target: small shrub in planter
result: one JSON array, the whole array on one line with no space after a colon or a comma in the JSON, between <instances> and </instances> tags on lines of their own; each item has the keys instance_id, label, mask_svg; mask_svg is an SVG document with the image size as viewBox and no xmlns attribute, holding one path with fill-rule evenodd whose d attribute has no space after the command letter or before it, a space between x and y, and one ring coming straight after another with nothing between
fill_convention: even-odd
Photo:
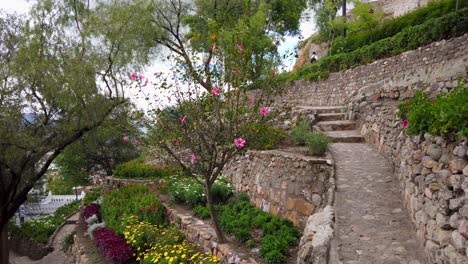
<instances>
[{"instance_id":1,"label":"small shrub in planter","mask_svg":"<svg viewBox=\"0 0 468 264\"><path fill-rule=\"evenodd\" d=\"M305 121L301 121L294 127L291 133L292 138L295 144L302 146L305 146L306 142L306 138L309 133L311 132L310 125Z\"/></svg>"},{"instance_id":2,"label":"small shrub in planter","mask_svg":"<svg viewBox=\"0 0 468 264\"><path fill-rule=\"evenodd\" d=\"M94 239L97 247L101 254L106 257L109 263L114 264L123 264L128 262L132 259L133 253L131 249L124 240L115 233L114 230L107 228L98 228L94 233Z\"/></svg>"},{"instance_id":3,"label":"small shrub in planter","mask_svg":"<svg viewBox=\"0 0 468 264\"><path fill-rule=\"evenodd\" d=\"M146 164L138 160L134 160L121 164L119 164L116 168L114 172L114 176L118 178L139 179L159 179L174 175L178 173L177 169L166 166L154 165Z\"/></svg>"},{"instance_id":4,"label":"small shrub in planter","mask_svg":"<svg viewBox=\"0 0 468 264\"><path fill-rule=\"evenodd\" d=\"M187 204L191 206L195 206L199 204L205 204L206 200L204 190L202 186L197 183L195 179L189 178L173 177L168 182L168 188L169 194L173 200L177 203L183 203ZM233 194L233 190L229 182L226 178L222 177L218 177L218 178L212 187L212 195L214 203L226 203Z\"/></svg>"},{"instance_id":5,"label":"small shrub in planter","mask_svg":"<svg viewBox=\"0 0 468 264\"><path fill-rule=\"evenodd\" d=\"M83 217L86 222L90 217L95 216L98 218L98 222L101 218L100 211L100 205L99 205L95 203L91 203L84 208L83 213Z\"/></svg>"},{"instance_id":6,"label":"small shrub in planter","mask_svg":"<svg viewBox=\"0 0 468 264\"><path fill-rule=\"evenodd\" d=\"M321 156L325 154L328 149L331 142L330 138L325 134L321 132L313 132L306 135L306 145L308 149L308 150L312 155L316 155Z\"/></svg>"}]
</instances>

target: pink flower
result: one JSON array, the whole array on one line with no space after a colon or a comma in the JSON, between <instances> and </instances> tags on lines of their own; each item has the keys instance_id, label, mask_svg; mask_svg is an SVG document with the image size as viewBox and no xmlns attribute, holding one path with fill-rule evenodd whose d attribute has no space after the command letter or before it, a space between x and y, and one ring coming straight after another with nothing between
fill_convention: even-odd
<instances>
[{"instance_id":1,"label":"pink flower","mask_svg":"<svg viewBox=\"0 0 468 264\"><path fill-rule=\"evenodd\" d=\"M138 77L141 81L142 80L145 78L144 75L140 74L139 73Z\"/></svg>"},{"instance_id":2,"label":"pink flower","mask_svg":"<svg viewBox=\"0 0 468 264\"><path fill-rule=\"evenodd\" d=\"M234 141L235 146L239 148L243 148L245 146L246 142L246 140L242 138L236 138Z\"/></svg>"},{"instance_id":3,"label":"pink flower","mask_svg":"<svg viewBox=\"0 0 468 264\"><path fill-rule=\"evenodd\" d=\"M275 76L275 72L273 71L272 70L271 76L274 77Z\"/></svg>"},{"instance_id":4,"label":"pink flower","mask_svg":"<svg viewBox=\"0 0 468 264\"><path fill-rule=\"evenodd\" d=\"M211 48L211 53L215 53L216 49L216 44L213 44Z\"/></svg>"},{"instance_id":5,"label":"pink flower","mask_svg":"<svg viewBox=\"0 0 468 264\"><path fill-rule=\"evenodd\" d=\"M250 96L248 96L248 100L249 104L254 104L254 99Z\"/></svg>"},{"instance_id":6,"label":"pink flower","mask_svg":"<svg viewBox=\"0 0 468 264\"><path fill-rule=\"evenodd\" d=\"M260 110L260 114L264 117L268 115L269 115L270 111L268 107L262 107Z\"/></svg>"},{"instance_id":7,"label":"pink flower","mask_svg":"<svg viewBox=\"0 0 468 264\"><path fill-rule=\"evenodd\" d=\"M140 144L139 140L135 139L133 143L135 144L133 145L139 145Z\"/></svg>"},{"instance_id":8,"label":"pink flower","mask_svg":"<svg viewBox=\"0 0 468 264\"><path fill-rule=\"evenodd\" d=\"M191 156L191 164L194 164L196 160L196 156L197 155L193 154Z\"/></svg>"},{"instance_id":9,"label":"pink flower","mask_svg":"<svg viewBox=\"0 0 468 264\"><path fill-rule=\"evenodd\" d=\"M129 139L129 137L128 136L124 136L123 139L123 141L128 141Z\"/></svg>"},{"instance_id":10,"label":"pink flower","mask_svg":"<svg viewBox=\"0 0 468 264\"><path fill-rule=\"evenodd\" d=\"M402 121L403 128L404 126L406 128L408 125L408 119L407 121L406 119Z\"/></svg>"},{"instance_id":11,"label":"pink flower","mask_svg":"<svg viewBox=\"0 0 468 264\"><path fill-rule=\"evenodd\" d=\"M134 80L138 77L137 73L133 73L130 75L130 79L132 80Z\"/></svg>"},{"instance_id":12,"label":"pink flower","mask_svg":"<svg viewBox=\"0 0 468 264\"><path fill-rule=\"evenodd\" d=\"M238 44L236 44L236 49L240 52L242 52L244 49L242 45Z\"/></svg>"},{"instance_id":13,"label":"pink flower","mask_svg":"<svg viewBox=\"0 0 468 264\"><path fill-rule=\"evenodd\" d=\"M212 91L211 91L214 96L215 94L215 96L220 94L220 89L216 86L215 85L212 89Z\"/></svg>"},{"instance_id":14,"label":"pink flower","mask_svg":"<svg viewBox=\"0 0 468 264\"><path fill-rule=\"evenodd\" d=\"M148 80L147 78L143 86L147 86L148 82Z\"/></svg>"},{"instance_id":15,"label":"pink flower","mask_svg":"<svg viewBox=\"0 0 468 264\"><path fill-rule=\"evenodd\" d=\"M187 115L184 115L181 119L181 123L185 124L187 119Z\"/></svg>"}]
</instances>

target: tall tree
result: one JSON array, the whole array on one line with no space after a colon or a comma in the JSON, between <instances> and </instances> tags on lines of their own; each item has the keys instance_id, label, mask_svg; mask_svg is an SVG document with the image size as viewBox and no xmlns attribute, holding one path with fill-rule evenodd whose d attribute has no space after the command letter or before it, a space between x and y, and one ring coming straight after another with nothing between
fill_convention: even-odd
<instances>
[{"instance_id":1,"label":"tall tree","mask_svg":"<svg viewBox=\"0 0 468 264\"><path fill-rule=\"evenodd\" d=\"M181 0L154 0L152 17L155 28L162 31L156 31L153 38L156 44L164 46L172 52L169 60L177 62L174 72L179 73L172 82L159 81L163 89L172 84L174 94L167 99L176 104L174 111L168 112L161 109L157 111L156 125L154 126L153 143L178 162L187 175L196 179L204 188L210 210L212 221L219 241L224 241L224 236L219 226L211 195L211 187L221 173L225 164L248 145L244 138L247 123L264 123L269 112L268 101L275 93L266 87L253 100L246 95L247 86L253 81L270 77L278 64L278 59L276 47L283 34L298 31L299 18L306 5L306 1L270 0L244 1L196 0L193 5ZM180 80L184 81L189 87L179 85Z\"/></svg>"},{"instance_id":2,"label":"tall tree","mask_svg":"<svg viewBox=\"0 0 468 264\"><path fill-rule=\"evenodd\" d=\"M145 64L148 50L141 38L142 32L134 28L142 22L136 14L141 10L139 5L129 5L119 10L113 6L114 13L107 13L108 5L99 2L92 9L88 1L72 0L60 1L44 0L37 3L33 8L27 22L15 15L1 15L0 20L0 227L1 232L0 247L0 263L8 263L8 244L7 225L9 220L25 200L34 183L42 177L52 162L67 146L80 139L83 135L101 125L114 110L125 103L124 90L128 74L126 67L132 63Z\"/></svg>"}]
</instances>

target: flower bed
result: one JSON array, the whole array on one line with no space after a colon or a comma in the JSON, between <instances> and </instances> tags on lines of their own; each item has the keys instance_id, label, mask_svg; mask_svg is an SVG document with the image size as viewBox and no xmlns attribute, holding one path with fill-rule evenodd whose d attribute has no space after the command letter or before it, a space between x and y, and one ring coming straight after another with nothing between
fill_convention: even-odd
<instances>
[{"instance_id":1,"label":"flower bed","mask_svg":"<svg viewBox=\"0 0 468 264\"><path fill-rule=\"evenodd\" d=\"M116 168L114 172L114 177L118 178L133 179L159 179L167 177L178 173L178 169L167 166L155 165L146 164L138 160L133 160L122 164L119 164Z\"/></svg>"}]
</instances>

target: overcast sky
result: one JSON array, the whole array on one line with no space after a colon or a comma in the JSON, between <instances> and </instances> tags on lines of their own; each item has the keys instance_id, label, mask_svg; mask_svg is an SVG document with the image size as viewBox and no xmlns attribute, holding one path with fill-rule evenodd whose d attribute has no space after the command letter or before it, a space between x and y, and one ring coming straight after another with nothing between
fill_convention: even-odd
<instances>
[{"instance_id":1,"label":"overcast sky","mask_svg":"<svg viewBox=\"0 0 468 264\"><path fill-rule=\"evenodd\" d=\"M289 36L285 37L285 41L281 43L278 49L281 55L287 54L292 52L294 54L294 50L300 40L300 36L306 38L316 31L314 22L313 21L313 13L311 10L307 10L303 16L300 26L301 34L294 36ZM36 0L0 0L0 9L4 12L8 13L15 12L23 14L27 14L31 6ZM159 60L158 60L144 72L145 76L153 76L154 72L168 71L171 65L168 65ZM148 109L147 102L142 95L135 90L132 90L130 94L132 101L136 103L139 108ZM291 70L295 60L294 56L289 57L283 61L283 65L286 70ZM150 97L155 96L152 92L148 90L147 93Z\"/></svg>"}]
</instances>

